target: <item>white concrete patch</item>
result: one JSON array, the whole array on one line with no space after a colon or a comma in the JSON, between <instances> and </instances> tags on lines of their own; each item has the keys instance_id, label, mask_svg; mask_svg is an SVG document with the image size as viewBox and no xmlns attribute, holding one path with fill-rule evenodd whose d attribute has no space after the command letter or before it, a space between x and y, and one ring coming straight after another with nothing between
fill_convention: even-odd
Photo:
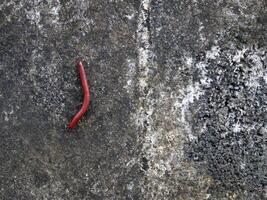
<instances>
[{"instance_id":1,"label":"white concrete patch","mask_svg":"<svg viewBox=\"0 0 267 200\"><path fill-rule=\"evenodd\" d=\"M52 6L52 7L50 12L52 16L53 16L51 21L53 25L54 24L59 24L59 13L61 9L61 5L59 0L56 0L52 2L56 5Z\"/></svg>"},{"instance_id":2,"label":"white concrete patch","mask_svg":"<svg viewBox=\"0 0 267 200\"><path fill-rule=\"evenodd\" d=\"M126 79L126 85L125 83L124 87L129 94L132 95L134 91L135 84L135 80L134 80L136 72L136 64L134 59L127 59L125 64L127 68Z\"/></svg>"},{"instance_id":3,"label":"white concrete patch","mask_svg":"<svg viewBox=\"0 0 267 200\"><path fill-rule=\"evenodd\" d=\"M182 90L181 93L182 95L184 92L183 99L181 105L181 120L184 124L186 121L186 114L188 111L190 104L194 102L196 99L197 101L202 94L203 96L203 90L201 89L199 84L194 84L196 85L191 84L193 85L188 85L186 89Z\"/></svg>"},{"instance_id":4,"label":"white concrete patch","mask_svg":"<svg viewBox=\"0 0 267 200\"><path fill-rule=\"evenodd\" d=\"M212 50L207 51L206 54L206 58L211 59L215 60L213 59L217 59L215 58L219 56L220 48L219 46L214 46L210 49Z\"/></svg>"},{"instance_id":5,"label":"white concrete patch","mask_svg":"<svg viewBox=\"0 0 267 200\"><path fill-rule=\"evenodd\" d=\"M32 10L28 10L27 9L26 14L27 19L29 19L31 24L34 25L36 25L40 30L42 27L42 25L40 23L41 19L41 15L40 10L34 9L30 9Z\"/></svg>"},{"instance_id":6,"label":"white concrete patch","mask_svg":"<svg viewBox=\"0 0 267 200\"><path fill-rule=\"evenodd\" d=\"M232 60L235 62L240 63L240 60L244 58L244 54L247 50L246 47L245 49L239 50L237 52L233 58Z\"/></svg>"},{"instance_id":7,"label":"white concrete patch","mask_svg":"<svg viewBox=\"0 0 267 200\"><path fill-rule=\"evenodd\" d=\"M266 83L266 78L267 70L264 66L262 61L262 57L266 56L264 51L262 51L258 49L256 49L256 52L252 53L250 53L247 57L248 60L251 61L252 67L250 71L249 81L248 82L247 86L251 88L251 89L255 89L261 86L261 84L260 82L262 78Z\"/></svg>"},{"instance_id":8,"label":"white concrete patch","mask_svg":"<svg viewBox=\"0 0 267 200\"><path fill-rule=\"evenodd\" d=\"M267 72L265 72L265 75L263 77L264 80L267 85Z\"/></svg>"},{"instance_id":9,"label":"white concrete patch","mask_svg":"<svg viewBox=\"0 0 267 200\"><path fill-rule=\"evenodd\" d=\"M233 128L233 132L236 133L240 132L241 131L241 127L240 124L235 124Z\"/></svg>"}]
</instances>

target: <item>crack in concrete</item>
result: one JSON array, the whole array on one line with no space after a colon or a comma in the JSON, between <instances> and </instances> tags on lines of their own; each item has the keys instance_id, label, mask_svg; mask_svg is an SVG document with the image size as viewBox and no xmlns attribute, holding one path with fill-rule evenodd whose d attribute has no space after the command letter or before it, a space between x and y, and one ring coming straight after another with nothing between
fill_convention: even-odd
<instances>
[{"instance_id":1,"label":"crack in concrete","mask_svg":"<svg viewBox=\"0 0 267 200\"><path fill-rule=\"evenodd\" d=\"M149 40L150 36L149 29L149 25L150 0L143 0L140 6L138 26L137 28L138 60L138 83L137 83L140 94L139 101L139 105L137 113L138 117L136 117L137 121L138 127L142 127L141 133L146 134L151 129L150 120L151 116L153 112L150 107L148 102L148 95L152 92L149 88L149 69L151 64L150 61L152 52Z\"/></svg>"}]
</instances>

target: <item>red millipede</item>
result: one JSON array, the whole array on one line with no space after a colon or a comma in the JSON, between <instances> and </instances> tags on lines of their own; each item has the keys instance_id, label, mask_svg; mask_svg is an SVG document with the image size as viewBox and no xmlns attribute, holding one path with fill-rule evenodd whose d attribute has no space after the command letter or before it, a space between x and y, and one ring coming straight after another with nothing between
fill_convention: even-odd
<instances>
[{"instance_id":1,"label":"red millipede","mask_svg":"<svg viewBox=\"0 0 267 200\"><path fill-rule=\"evenodd\" d=\"M82 107L81 108L75 115L72 119L70 123L68 124L68 128L71 129L75 128L77 125L79 120L80 120L87 110L89 106L90 100L90 92L84 67L82 61L80 61L77 63L78 71L79 69L80 78L83 90L84 95Z\"/></svg>"}]
</instances>

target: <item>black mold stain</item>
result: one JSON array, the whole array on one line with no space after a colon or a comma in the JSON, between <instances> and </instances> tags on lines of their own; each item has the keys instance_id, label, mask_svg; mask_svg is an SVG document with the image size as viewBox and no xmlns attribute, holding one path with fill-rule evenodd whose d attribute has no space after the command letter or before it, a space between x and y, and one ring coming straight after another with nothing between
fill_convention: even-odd
<instances>
[{"instance_id":1,"label":"black mold stain","mask_svg":"<svg viewBox=\"0 0 267 200\"><path fill-rule=\"evenodd\" d=\"M267 106L266 102L267 96L266 83L259 78L257 80L259 85L250 87L249 84L255 84L255 81L251 82L250 78L257 69L258 65L262 65L262 69L266 69L266 64L263 59L267 52L263 49L259 50L256 45L248 47L237 40L233 40L236 42L221 45L223 50L215 60L210 60L205 64L208 72L207 76L211 79L211 86L207 89L203 88L205 92L203 96L192 105L191 112L194 113L192 123L193 134L197 136L198 139L188 145L187 155L190 160L208 167L208 175L212 176L216 183L213 187L218 190L222 190L239 191L237 190L247 191L252 194L258 191L261 196L267 184L266 175L266 166L264 163L264 155L266 138L264 135L266 132L266 112ZM230 50L233 47L236 52L238 49L237 45L248 48L240 63L231 62L229 58ZM256 56L260 59L260 63L255 63L252 58ZM259 199L259 196L253 198Z\"/></svg>"}]
</instances>

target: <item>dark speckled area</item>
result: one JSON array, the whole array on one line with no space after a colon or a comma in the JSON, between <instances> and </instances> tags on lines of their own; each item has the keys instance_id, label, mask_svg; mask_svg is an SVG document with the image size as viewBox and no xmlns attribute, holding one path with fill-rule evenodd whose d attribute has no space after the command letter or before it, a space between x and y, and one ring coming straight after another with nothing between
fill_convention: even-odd
<instances>
[{"instance_id":1,"label":"dark speckled area","mask_svg":"<svg viewBox=\"0 0 267 200\"><path fill-rule=\"evenodd\" d=\"M73 200L89 199L95 200L110 199L199 200L205 199L214 200L262 200L267 198L267 155L266 146L267 124L267 59L266 55L267 5L265 0L165 0L44 0L1 0L0 6L0 200L66 199ZM74 130L68 130L66 126L72 117L80 108L83 97L77 69L75 65L78 59L83 59L91 91L91 102L89 110Z\"/></svg>"},{"instance_id":2,"label":"dark speckled area","mask_svg":"<svg viewBox=\"0 0 267 200\"><path fill-rule=\"evenodd\" d=\"M133 1L117 3L110 3L103 1L13 1L1 3L1 9L6 14L1 17L0 40L1 68L0 98L1 112L1 157L0 183L1 187L0 199L114 199L129 195L125 186L128 182L133 181L141 174L136 166L125 166L138 152L136 145L136 133L129 123L129 115L134 108L132 99L128 96L123 87L126 81L125 74L125 56L135 58L135 40L136 20L127 21L120 15L135 13L139 6ZM75 112L80 108L82 100L82 91L75 62L80 58L84 59L92 97L90 110L81 121L77 129L69 131L65 127Z\"/></svg>"}]
</instances>

